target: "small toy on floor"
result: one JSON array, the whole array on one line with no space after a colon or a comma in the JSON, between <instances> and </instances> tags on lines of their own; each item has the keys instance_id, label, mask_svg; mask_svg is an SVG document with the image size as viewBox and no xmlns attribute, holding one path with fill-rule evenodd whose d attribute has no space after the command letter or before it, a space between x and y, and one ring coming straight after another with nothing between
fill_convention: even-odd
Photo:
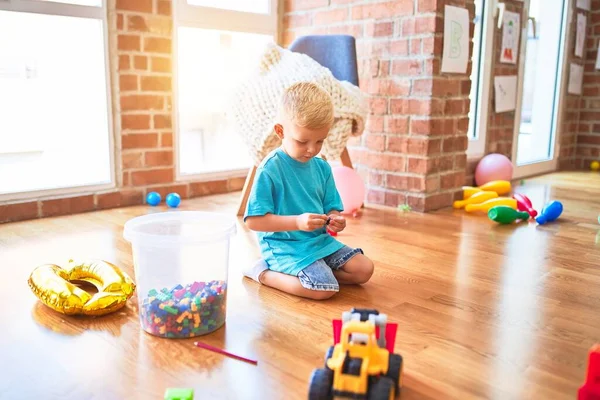
<instances>
[{"instance_id":1,"label":"small toy on floor","mask_svg":"<svg viewBox=\"0 0 600 400\"><path fill-rule=\"evenodd\" d=\"M525 221L529 219L530 215L526 212L522 211L518 211L510 207L500 205L502 206L496 206L492 208L488 211L488 218L491 220L500 224L511 224L517 220L521 220Z\"/></svg>"},{"instance_id":2,"label":"small toy on floor","mask_svg":"<svg viewBox=\"0 0 600 400\"><path fill-rule=\"evenodd\" d=\"M545 206L540 215L536 219L536 221L539 225L554 221L562 214L563 210L563 204L559 201L552 201Z\"/></svg>"},{"instance_id":3,"label":"small toy on floor","mask_svg":"<svg viewBox=\"0 0 600 400\"><path fill-rule=\"evenodd\" d=\"M600 399L600 344L596 344L589 350L588 357L588 361L586 379L583 385L578 389L578 400L596 400Z\"/></svg>"},{"instance_id":4,"label":"small toy on floor","mask_svg":"<svg viewBox=\"0 0 600 400\"><path fill-rule=\"evenodd\" d=\"M174 208L178 207L181 201L181 196L177 193L169 193L166 197L166 203L169 207Z\"/></svg>"},{"instance_id":5,"label":"small toy on floor","mask_svg":"<svg viewBox=\"0 0 600 400\"><path fill-rule=\"evenodd\" d=\"M326 355L325 368L315 369L311 375L309 389L309 400L321 400L334 398L367 398L375 400L387 400L395 398L399 393L402 383L403 360L401 356L393 353L397 324L387 323L387 314L380 314L377 310L353 309L349 312L344 312L341 320L333 320L334 336L334 346L330 347Z\"/></svg>"},{"instance_id":6,"label":"small toy on floor","mask_svg":"<svg viewBox=\"0 0 600 400\"><path fill-rule=\"evenodd\" d=\"M181 388L168 388L165 393L164 400L194 400L194 393L193 389Z\"/></svg>"},{"instance_id":7,"label":"small toy on floor","mask_svg":"<svg viewBox=\"0 0 600 400\"><path fill-rule=\"evenodd\" d=\"M156 206L160 203L162 199L161 195L157 192L152 191L154 192L149 192L146 197L146 202L151 206Z\"/></svg>"}]
</instances>

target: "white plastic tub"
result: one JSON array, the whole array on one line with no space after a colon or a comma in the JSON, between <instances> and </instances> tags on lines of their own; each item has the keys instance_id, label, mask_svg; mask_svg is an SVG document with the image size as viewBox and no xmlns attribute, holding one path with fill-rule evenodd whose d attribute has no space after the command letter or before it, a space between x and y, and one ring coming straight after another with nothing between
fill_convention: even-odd
<instances>
[{"instance_id":1,"label":"white plastic tub","mask_svg":"<svg viewBox=\"0 0 600 400\"><path fill-rule=\"evenodd\" d=\"M225 323L230 237L236 233L236 220L231 216L215 213L192 211L171 211L137 217L128 221L124 228L124 238L131 242L136 281L140 323L144 330L153 335L172 338L193 337L209 333L219 328Z\"/></svg>"}]
</instances>

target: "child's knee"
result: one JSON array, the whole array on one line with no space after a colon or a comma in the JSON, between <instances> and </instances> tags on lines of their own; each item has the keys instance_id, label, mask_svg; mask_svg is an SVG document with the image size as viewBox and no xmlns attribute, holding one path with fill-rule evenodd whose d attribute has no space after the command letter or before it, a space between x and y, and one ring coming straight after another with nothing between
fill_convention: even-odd
<instances>
[{"instance_id":1,"label":"child's knee","mask_svg":"<svg viewBox=\"0 0 600 400\"><path fill-rule=\"evenodd\" d=\"M316 300L326 300L334 296L337 292L336 291L332 291L326 290L328 291L318 290L311 290L309 296L311 299Z\"/></svg>"},{"instance_id":2,"label":"child's knee","mask_svg":"<svg viewBox=\"0 0 600 400\"><path fill-rule=\"evenodd\" d=\"M368 282L372 276L374 271L374 263L370 259L365 256L365 257L361 259L360 267L357 270L356 277L357 283L362 284Z\"/></svg>"}]
</instances>

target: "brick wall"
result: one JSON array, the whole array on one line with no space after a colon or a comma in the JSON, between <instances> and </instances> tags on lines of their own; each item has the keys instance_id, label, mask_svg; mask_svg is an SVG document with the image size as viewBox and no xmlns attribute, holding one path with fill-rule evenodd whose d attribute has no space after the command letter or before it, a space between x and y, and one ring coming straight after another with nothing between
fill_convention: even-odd
<instances>
[{"instance_id":1,"label":"brick wall","mask_svg":"<svg viewBox=\"0 0 600 400\"><path fill-rule=\"evenodd\" d=\"M171 0L111 0L108 5L109 25L109 47L115 140L116 177L117 187L113 190L80 195L45 197L29 201L9 202L0 204L0 223L12 221L69 214L143 203L147 192L156 190L164 196L174 190L184 198L240 190L245 182L243 178L205 182L175 182L175 152L173 131L172 44L173 25Z\"/></svg>"},{"instance_id":2,"label":"brick wall","mask_svg":"<svg viewBox=\"0 0 600 400\"><path fill-rule=\"evenodd\" d=\"M579 109L579 124L570 128L577 128L576 145L571 145L571 149L576 148L576 155L571 158L575 167L581 169L589 169L591 161L600 161L600 71L595 69L595 65L600 37L600 0L592 0L592 11L588 13L587 24L586 47L583 60L585 67L583 86L583 95L578 103L574 102L573 107Z\"/></svg>"},{"instance_id":3,"label":"brick wall","mask_svg":"<svg viewBox=\"0 0 600 400\"><path fill-rule=\"evenodd\" d=\"M285 1L283 45L287 46L299 35L334 33L350 34L356 36L361 89L368 95L371 108L364 134L349 143L351 157L368 186L367 202L395 207L401 204L408 204L416 210L427 211L449 206L464 180L467 139L470 80L470 69L464 74L440 74L442 47L444 3L469 8L470 16L474 15L473 1L413 0L376 1L354 0L326 0L304 1Z\"/></svg>"}]
</instances>

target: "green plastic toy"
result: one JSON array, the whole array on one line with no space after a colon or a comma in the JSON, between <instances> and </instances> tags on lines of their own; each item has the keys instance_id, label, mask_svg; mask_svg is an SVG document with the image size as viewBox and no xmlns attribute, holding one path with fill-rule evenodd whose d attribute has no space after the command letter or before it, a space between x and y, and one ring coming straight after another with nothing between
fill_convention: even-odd
<instances>
[{"instance_id":1,"label":"green plastic toy","mask_svg":"<svg viewBox=\"0 0 600 400\"><path fill-rule=\"evenodd\" d=\"M177 388L168 388L165 393L164 398L164 400L193 400L193 389Z\"/></svg>"},{"instance_id":2,"label":"green plastic toy","mask_svg":"<svg viewBox=\"0 0 600 400\"><path fill-rule=\"evenodd\" d=\"M500 205L491 208L488 212L488 216L491 220L501 224L509 224L517 220L528 220L531 216L526 212L517 211L511 207Z\"/></svg>"}]
</instances>

